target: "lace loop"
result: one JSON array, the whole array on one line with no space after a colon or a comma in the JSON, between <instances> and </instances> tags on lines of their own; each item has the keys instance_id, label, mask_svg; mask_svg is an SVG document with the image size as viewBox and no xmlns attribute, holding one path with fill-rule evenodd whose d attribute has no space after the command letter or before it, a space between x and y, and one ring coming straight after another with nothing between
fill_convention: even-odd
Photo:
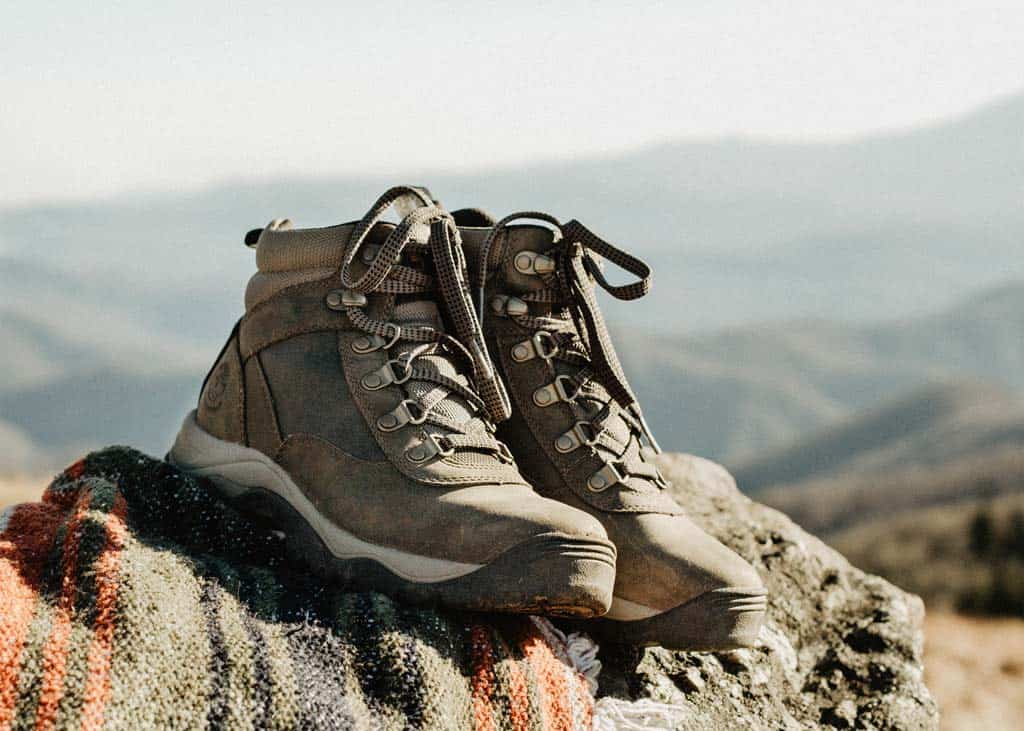
<instances>
[{"instance_id":1,"label":"lace loop","mask_svg":"<svg viewBox=\"0 0 1024 731\"><path fill-rule=\"evenodd\" d=\"M355 327L381 340L379 347L372 341L366 349L390 349L401 341L418 344L362 378L362 386L373 391L415 380L436 384L435 396L425 401L404 399L396 410L378 418L378 427L388 432L403 426L429 423L454 432L446 435L429 432L425 443L408 454L416 463L437 456L448 457L457 449L472 449L492 452L503 458L503 445L493 435L493 424L510 416L510 402L487 353L480 325L466 292L464 273L466 264L457 227L449 214L429 196L425 189L403 186L387 190L354 227L342 261L340 277L343 288L363 297L360 306L345 306L345 313ZM391 297L421 294L437 296L454 329L450 334L429 325L397 323L378 319L367 312L377 311L366 305L365 296L371 293ZM367 241L372 230L392 206L404 216L378 248ZM470 415L466 424L456 423L451 416L433 412L434 407L450 395L462 398ZM470 382L441 371L431 357L448 358L450 354L466 360L472 370ZM433 272L408 263L402 254L409 246L430 254ZM356 279L352 266L358 257L369 267ZM360 256L371 246L377 248L373 256ZM472 416L482 410L488 418L481 421Z\"/></svg>"},{"instance_id":2,"label":"lace loop","mask_svg":"<svg viewBox=\"0 0 1024 731\"><path fill-rule=\"evenodd\" d=\"M565 307L575 326L575 332L570 332L564 320L555 316L537 317L528 314L513 317L524 326L535 325L537 332L549 332L557 348L552 356L583 367L577 378L579 386L574 397L578 395L584 383L592 378L602 385L621 408L631 428L635 428L657 453L661 450L644 418L637 399L625 376L595 295L595 284L619 300L634 300L648 293L651 286L651 269L645 262L602 239L575 219L562 225L554 216L536 212L510 214L499 221L488 233L480 248L477 285L479 292L478 316L482 320L484 313L484 295L492 249L500 233L516 220L537 220L549 225L556 231L555 245L545 254L556 259L556 271L539 275L553 286L521 295L522 300ZM636 276L637 280L621 285L612 285L605 277L596 257L600 257Z\"/></svg>"}]
</instances>

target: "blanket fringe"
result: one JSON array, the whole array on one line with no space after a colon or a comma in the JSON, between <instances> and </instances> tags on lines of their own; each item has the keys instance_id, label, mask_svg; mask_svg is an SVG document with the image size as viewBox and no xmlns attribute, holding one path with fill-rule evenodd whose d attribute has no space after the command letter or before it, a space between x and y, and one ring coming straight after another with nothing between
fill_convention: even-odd
<instances>
[{"instance_id":1,"label":"blanket fringe","mask_svg":"<svg viewBox=\"0 0 1024 731\"><path fill-rule=\"evenodd\" d=\"M678 727L685 715L685 708L676 705L661 703L648 699L631 701L607 697L596 701L593 722L593 731L649 731L653 729L672 729Z\"/></svg>"}]
</instances>

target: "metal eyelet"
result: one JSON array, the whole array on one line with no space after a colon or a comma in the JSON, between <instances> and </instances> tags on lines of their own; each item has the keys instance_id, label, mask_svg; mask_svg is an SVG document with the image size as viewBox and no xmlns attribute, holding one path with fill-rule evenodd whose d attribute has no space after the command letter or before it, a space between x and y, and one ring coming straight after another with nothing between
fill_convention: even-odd
<instances>
[{"instance_id":1,"label":"metal eyelet","mask_svg":"<svg viewBox=\"0 0 1024 731\"><path fill-rule=\"evenodd\" d=\"M603 467L590 476L587 483L588 489L593 492L602 492L616 484L623 481L624 476L619 470L613 462L606 462Z\"/></svg>"},{"instance_id":2,"label":"metal eyelet","mask_svg":"<svg viewBox=\"0 0 1024 731\"><path fill-rule=\"evenodd\" d=\"M529 275L546 274L555 271L555 261L551 257L532 251L525 250L518 253L515 257L513 262L516 270L520 273Z\"/></svg>"},{"instance_id":3,"label":"metal eyelet","mask_svg":"<svg viewBox=\"0 0 1024 731\"><path fill-rule=\"evenodd\" d=\"M513 361L521 363L530 360L536 356L535 355L530 339L516 344L513 347L510 354Z\"/></svg>"},{"instance_id":4,"label":"metal eyelet","mask_svg":"<svg viewBox=\"0 0 1024 731\"><path fill-rule=\"evenodd\" d=\"M332 290L326 296L325 301L328 308L335 311L344 310L351 307L364 307L367 303L367 299L365 295L359 292L352 290Z\"/></svg>"},{"instance_id":5,"label":"metal eyelet","mask_svg":"<svg viewBox=\"0 0 1024 731\"><path fill-rule=\"evenodd\" d=\"M388 322L385 326L390 336L388 340L381 336L376 334L365 335L353 341L351 347L354 352L361 354L365 354L382 349L387 350L391 349L399 340L401 335L401 328L397 324Z\"/></svg>"},{"instance_id":6,"label":"metal eyelet","mask_svg":"<svg viewBox=\"0 0 1024 731\"><path fill-rule=\"evenodd\" d=\"M491 308L494 313L498 315L504 315L507 302L509 298L507 295L500 295L500 294L493 297L490 302Z\"/></svg>"},{"instance_id":7,"label":"metal eyelet","mask_svg":"<svg viewBox=\"0 0 1024 731\"><path fill-rule=\"evenodd\" d=\"M549 362L557 354L559 347L552 334L544 329L535 333L531 339L523 341L514 345L511 351L511 357L516 362L525 362L537 357Z\"/></svg>"},{"instance_id":8,"label":"metal eyelet","mask_svg":"<svg viewBox=\"0 0 1024 731\"><path fill-rule=\"evenodd\" d=\"M394 431L408 425L417 425L422 423L427 419L427 414L417 400L405 399L392 411L382 415L377 420L377 426L382 431L389 432ZM413 413L411 407L415 407L417 414Z\"/></svg>"},{"instance_id":9,"label":"metal eyelet","mask_svg":"<svg viewBox=\"0 0 1024 731\"><path fill-rule=\"evenodd\" d=\"M442 446L441 441L449 442L447 438L443 436L439 437L433 434L428 434L427 439L406 451L405 455L408 460L415 463L422 463L434 457L447 457L454 454L454 447L450 446L450 441L447 446Z\"/></svg>"},{"instance_id":10,"label":"metal eyelet","mask_svg":"<svg viewBox=\"0 0 1024 731\"><path fill-rule=\"evenodd\" d=\"M361 385L368 390L379 390L390 385L399 385L404 383L410 379L412 374L412 367L402 360L393 359L388 361L378 369L367 374L361 379ZM396 364L401 365L405 372L400 376L395 374L393 366Z\"/></svg>"},{"instance_id":11,"label":"metal eyelet","mask_svg":"<svg viewBox=\"0 0 1024 731\"><path fill-rule=\"evenodd\" d=\"M578 386L570 395L566 388L564 382L573 383L572 378L564 374L556 376L553 382L541 387L534 391L533 396L533 402L538 406L544 408L553 404L559 401L567 402L571 402L575 399L579 392Z\"/></svg>"},{"instance_id":12,"label":"metal eyelet","mask_svg":"<svg viewBox=\"0 0 1024 731\"><path fill-rule=\"evenodd\" d=\"M351 345L351 349L358 354L365 354L376 351L382 347L385 341L381 336L374 334L362 336L353 341Z\"/></svg>"},{"instance_id":13,"label":"metal eyelet","mask_svg":"<svg viewBox=\"0 0 1024 731\"><path fill-rule=\"evenodd\" d=\"M587 421L578 421L566 432L561 435L555 440L554 445L555 450L563 454L569 453L582 446L589 446L595 444L598 437L598 433L594 432L591 422ZM589 430L590 435L586 434Z\"/></svg>"},{"instance_id":14,"label":"metal eyelet","mask_svg":"<svg viewBox=\"0 0 1024 731\"><path fill-rule=\"evenodd\" d=\"M525 301L519 298L506 295L495 295L491 300L491 309L495 314L500 316L517 317L527 315L529 311L529 306Z\"/></svg>"},{"instance_id":15,"label":"metal eyelet","mask_svg":"<svg viewBox=\"0 0 1024 731\"><path fill-rule=\"evenodd\" d=\"M363 246L361 253L360 251L362 263L369 265L372 265L376 259L380 251L381 247L375 244L367 244Z\"/></svg>"}]
</instances>

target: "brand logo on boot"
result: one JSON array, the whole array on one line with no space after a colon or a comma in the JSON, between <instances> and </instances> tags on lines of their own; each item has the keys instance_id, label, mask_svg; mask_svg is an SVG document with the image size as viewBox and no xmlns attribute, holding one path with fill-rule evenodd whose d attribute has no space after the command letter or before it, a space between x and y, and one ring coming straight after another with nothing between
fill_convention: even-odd
<instances>
[{"instance_id":1,"label":"brand logo on boot","mask_svg":"<svg viewBox=\"0 0 1024 731\"><path fill-rule=\"evenodd\" d=\"M217 409L222 405L228 382L228 364L222 361L215 370L205 391L204 400L207 407L213 410Z\"/></svg>"}]
</instances>

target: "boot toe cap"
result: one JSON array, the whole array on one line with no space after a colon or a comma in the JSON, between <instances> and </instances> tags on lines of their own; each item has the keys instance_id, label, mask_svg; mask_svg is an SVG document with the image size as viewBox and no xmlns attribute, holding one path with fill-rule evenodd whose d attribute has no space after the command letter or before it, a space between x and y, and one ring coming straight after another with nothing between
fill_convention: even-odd
<instances>
[{"instance_id":1,"label":"boot toe cap","mask_svg":"<svg viewBox=\"0 0 1024 731\"><path fill-rule=\"evenodd\" d=\"M606 624L614 626L613 639L634 644L659 644L673 649L696 650L724 650L753 645L757 638L767 609L767 591L758 573L748 562L683 516L648 514L620 520L610 532L619 549L618 569L615 596Z\"/></svg>"}]
</instances>

